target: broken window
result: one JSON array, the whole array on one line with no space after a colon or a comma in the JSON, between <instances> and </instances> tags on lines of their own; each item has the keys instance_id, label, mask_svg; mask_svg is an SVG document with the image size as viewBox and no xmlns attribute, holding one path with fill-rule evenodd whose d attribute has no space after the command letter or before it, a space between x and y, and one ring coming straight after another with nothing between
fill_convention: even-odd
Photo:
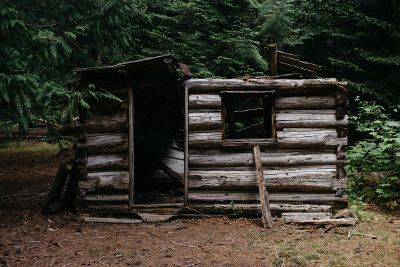
<instances>
[{"instance_id":1,"label":"broken window","mask_svg":"<svg viewBox=\"0 0 400 267\"><path fill-rule=\"evenodd\" d=\"M221 93L223 105L224 121L224 135L225 139L261 138L273 138L273 92L257 91L245 91L243 92L223 92Z\"/></svg>"}]
</instances>

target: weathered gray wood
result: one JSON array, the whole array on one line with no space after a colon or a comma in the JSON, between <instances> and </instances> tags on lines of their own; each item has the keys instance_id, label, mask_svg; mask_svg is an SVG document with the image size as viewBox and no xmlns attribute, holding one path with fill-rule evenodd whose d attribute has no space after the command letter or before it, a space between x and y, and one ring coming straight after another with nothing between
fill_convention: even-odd
<instances>
[{"instance_id":1,"label":"weathered gray wood","mask_svg":"<svg viewBox=\"0 0 400 267\"><path fill-rule=\"evenodd\" d=\"M303 61L290 57L286 56L282 54L278 54L278 61L280 61L289 64L316 72L321 70L321 66L311 63Z\"/></svg>"},{"instance_id":2,"label":"weathered gray wood","mask_svg":"<svg viewBox=\"0 0 400 267\"><path fill-rule=\"evenodd\" d=\"M259 190L259 194L261 209L261 215L263 226L265 229L267 227L272 228L273 221L272 218L271 214L269 201L268 192L266 189L266 184L262 167L261 155L259 146L255 146L253 149L256 172L258 186Z\"/></svg>"},{"instance_id":3,"label":"weathered gray wood","mask_svg":"<svg viewBox=\"0 0 400 267\"><path fill-rule=\"evenodd\" d=\"M184 151L182 149L175 147L167 147L167 149L164 153L164 157L174 158L175 159L184 160Z\"/></svg>"},{"instance_id":4,"label":"weathered gray wood","mask_svg":"<svg viewBox=\"0 0 400 267\"><path fill-rule=\"evenodd\" d=\"M305 165L320 165L337 164L337 157L335 152L320 152L276 150L274 151L261 153L262 163L265 166L282 166ZM191 150L190 152L189 165L195 167L209 167L250 166L254 166L254 161L252 153L236 152L232 152L221 150L211 150L207 151L197 150Z\"/></svg>"},{"instance_id":5,"label":"weathered gray wood","mask_svg":"<svg viewBox=\"0 0 400 267\"><path fill-rule=\"evenodd\" d=\"M164 157L161 161L163 165L167 166L169 168L181 176L182 176L182 180L183 182L184 168L184 160L182 159L178 159L174 158Z\"/></svg>"},{"instance_id":6,"label":"weathered gray wood","mask_svg":"<svg viewBox=\"0 0 400 267\"><path fill-rule=\"evenodd\" d=\"M276 75L278 72L277 68L278 66L278 59L277 48L277 44L271 44L269 45L268 46L268 50L269 56L268 60L269 66L269 74L272 75Z\"/></svg>"},{"instance_id":7,"label":"weathered gray wood","mask_svg":"<svg viewBox=\"0 0 400 267\"><path fill-rule=\"evenodd\" d=\"M127 194L87 194L89 195L82 196L81 199L82 201L93 202L103 202L107 203L112 202L128 202L129 198L129 195Z\"/></svg>"},{"instance_id":8,"label":"weathered gray wood","mask_svg":"<svg viewBox=\"0 0 400 267\"><path fill-rule=\"evenodd\" d=\"M190 95L189 96L189 108L194 109L220 109L221 107L221 98L219 95L213 94L208 95L206 94L192 94Z\"/></svg>"},{"instance_id":9,"label":"weathered gray wood","mask_svg":"<svg viewBox=\"0 0 400 267\"><path fill-rule=\"evenodd\" d=\"M128 168L128 156L126 155L112 155L106 154L104 155L97 155L89 156L87 161L86 168L88 170L127 170Z\"/></svg>"},{"instance_id":10,"label":"weathered gray wood","mask_svg":"<svg viewBox=\"0 0 400 267\"><path fill-rule=\"evenodd\" d=\"M289 53L280 51L278 50L277 52L278 56L284 56L296 59L299 59L300 58L299 55Z\"/></svg>"},{"instance_id":11,"label":"weathered gray wood","mask_svg":"<svg viewBox=\"0 0 400 267\"><path fill-rule=\"evenodd\" d=\"M284 168L268 169L268 171L264 171L264 176L266 180L267 189L271 191L293 191L297 192L301 191L316 192L335 192L337 188L341 188L345 187L347 180L343 177L337 180L336 173L336 165L330 165L328 166L317 166ZM199 170L189 171L189 189L217 190L248 190L255 191L257 187L257 178L254 172L250 171L218 170L203 171Z\"/></svg>"},{"instance_id":12,"label":"weathered gray wood","mask_svg":"<svg viewBox=\"0 0 400 267\"><path fill-rule=\"evenodd\" d=\"M189 129L192 130L197 130L195 129L201 130L218 129L222 129L222 121L221 112L219 109L219 111L197 112L189 112Z\"/></svg>"},{"instance_id":13,"label":"weathered gray wood","mask_svg":"<svg viewBox=\"0 0 400 267\"><path fill-rule=\"evenodd\" d=\"M193 147L205 148L210 147L218 147L222 146L222 131L212 131L208 132L192 132L188 133L188 146Z\"/></svg>"},{"instance_id":14,"label":"weathered gray wood","mask_svg":"<svg viewBox=\"0 0 400 267\"><path fill-rule=\"evenodd\" d=\"M305 224L324 225L333 225L352 226L356 224L358 219L354 218L347 218L333 219L331 218L332 214L330 213L282 213L282 217L284 221L288 222L292 222Z\"/></svg>"},{"instance_id":15,"label":"weathered gray wood","mask_svg":"<svg viewBox=\"0 0 400 267\"><path fill-rule=\"evenodd\" d=\"M286 221L293 221L312 220L324 220L329 219L332 217L332 213L328 212L307 213L297 212L289 212L287 213L283 213L282 215L282 219L284 219Z\"/></svg>"},{"instance_id":16,"label":"weathered gray wood","mask_svg":"<svg viewBox=\"0 0 400 267\"><path fill-rule=\"evenodd\" d=\"M276 125L278 129L290 127L297 128L303 127L305 128L309 127L314 128L334 128L341 125L348 125L348 119L346 115L342 120L336 120L335 110L291 110L281 111L276 112Z\"/></svg>"},{"instance_id":17,"label":"weathered gray wood","mask_svg":"<svg viewBox=\"0 0 400 267\"><path fill-rule=\"evenodd\" d=\"M252 147L257 145L261 147L268 147L268 148L276 146L276 142L275 138L263 138L265 139L259 138L246 138L242 139L224 139L222 142L222 146L225 148L235 148L237 149L242 148L246 149L247 148L252 148Z\"/></svg>"},{"instance_id":18,"label":"weathered gray wood","mask_svg":"<svg viewBox=\"0 0 400 267\"><path fill-rule=\"evenodd\" d=\"M126 112L123 112L119 113L115 113L111 115L105 116L95 116L87 121L86 126L88 134L89 133L105 133L126 132L128 129L128 125Z\"/></svg>"},{"instance_id":19,"label":"weathered gray wood","mask_svg":"<svg viewBox=\"0 0 400 267\"><path fill-rule=\"evenodd\" d=\"M188 183L189 165L189 89L186 85L185 88L185 94L184 103L185 101L184 110L185 121L184 134L184 202L183 200L185 206L186 205L188 201L188 189L189 181ZM222 139L222 132L220 138Z\"/></svg>"},{"instance_id":20,"label":"weathered gray wood","mask_svg":"<svg viewBox=\"0 0 400 267\"><path fill-rule=\"evenodd\" d=\"M79 188L87 192L96 192L100 191L111 192L115 191L128 190L129 184L129 173L125 171L111 171L109 172L102 172L88 173L87 181L79 181Z\"/></svg>"},{"instance_id":21,"label":"weathered gray wood","mask_svg":"<svg viewBox=\"0 0 400 267\"><path fill-rule=\"evenodd\" d=\"M277 138L278 146L283 147L301 147L308 146L313 147L328 146L347 145L347 138L338 138L336 130L332 129L316 129L286 128L282 131L277 131Z\"/></svg>"},{"instance_id":22,"label":"weathered gray wood","mask_svg":"<svg viewBox=\"0 0 400 267\"><path fill-rule=\"evenodd\" d=\"M338 145L337 148L337 156L338 160L345 160L346 158L346 152L347 154L346 149L347 149L345 145Z\"/></svg>"},{"instance_id":23,"label":"weathered gray wood","mask_svg":"<svg viewBox=\"0 0 400 267\"><path fill-rule=\"evenodd\" d=\"M116 153L119 153L128 151L128 139L127 135L123 134L109 134L103 133L105 134L88 134L87 138L87 142L85 143L78 142L77 145L78 149L87 150L88 154Z\"/></svg>"},{"instance_id":24,"label":"weathered gray wood","mask_svg":"<svg viewBox=\"0 0 400 267\"><path fill-rule=\"evenodd\" d=\"M251 204L245 203L223 204L204 204L190 204L187 206L188 210L187 212L190 213L200 212L206 214L229 214L236 213L234 214L256 215L260 215L260 204L255 203ZM332 210L332 206L328 205L315 205L305 204L295 205L297 204L270 203L270 207L272 215L279 215L284 212L328 212Z\"/></svg>"},{"instance_id":25,"label":"weathered gray wood","mask_svg":"<svg viewBox=\"0 0 400 267\"><path fill-rule=\"evenodd\" d=\"M111 218L93 217L83 217L83 221L87 222L100 223L109 223L128 224L135 224L142 223L142 220L138 219L122 218Z\"/></svg>"},{"instance_id":26,"label":"weathered gray wood","mask_svg":"<svg viewBox=\"0 0 400 267\"><path fill-rule=\"evenodd\" d=\"M276 97L276 107L278 110L282 110L309 109L307 110L316 109L335 109L336 105L336 98L332 96L293 96L289 97Z\"/></svg>"},{"instance_id":27,"label":"weathered gray wood","mask_svg":"<svg viewBox=\"0 0 400 267\"><path fill-rule=\"evenodd\" d=\"M188 202L193 203L200 202L205 203L209 202L220 203L226 202L230 203L232 201L239 203L258 202L259 197L257 192L245 192L213 191L189 191L188 198ZM329 193L270 193L269 196L271 202L300 203L311 203L316 204L318 203L323 204L339 202L347 203L347 196L340 197L336 197L335 194Z\"/></svg>"},{"instance_id":28,"label":"weathered gray wood","mask_svg":"<svg viewBox=\"0 0 400 267\"><path fill-rule=\"evenodd\" d=\"M316 72L312 70L295 65L290 64L282 62L283 61L278 61L278 68L280 73L285 72L293 73L293 72L297 73L301 73L303 77L310 78L316 78L318 77Z\"/></svg>"},{"instance_id":29,"label":"weathered gray wood","mask_svg":"<svg viewBox=\"0 0 400 267\"><path fill-rule=\"evenodd\" d=\"M302 80L290 79L248 79L244 80L240 79L191 79L184 82L184 86L189 87L190 93L217 93L221 91L234 90L242 90L246 87L246 90L275 90L280 93L289 92L316 92L321 93L322 90L327 89L336 89L338 85L338 81L335 79L306 79Z\"/></svg>"},{"instance_id":30,"label":"weathered gray wood","mask_svg":"<svg viewBox=\"0 0 400 267\"><path fill-rule=\"evenodd\" d=\"M128 154L129 178L129 184L128 188L129 192L129 206L131 209L134 203L134 182L135 174L134 176L135 170L134 158L135 150L135 146L134 121L134 117L135 111L134 113L135 105L134 92L134 88L130 87L128 89L128 101L129 105L128 114L128 121L129 119L128 126L129 131L128 136L128 145L129 149Z\"/></svg>"}]
</instances>

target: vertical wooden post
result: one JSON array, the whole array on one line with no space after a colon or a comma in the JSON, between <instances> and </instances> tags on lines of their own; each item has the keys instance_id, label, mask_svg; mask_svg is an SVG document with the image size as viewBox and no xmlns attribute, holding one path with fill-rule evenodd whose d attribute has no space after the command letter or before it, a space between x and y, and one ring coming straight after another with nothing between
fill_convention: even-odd
<instances>
[{"instance_id":1,"label":"vertical wooden post","mask_svg":"<svg viewBox=\"0 0 400 267\"><path fill-rule=\"evenodd\" d=\"M189 156L189 139L188 141L189 135L189 88L185 86L185 99L184 97L185 105L184 115L185 117L184 140L184 205L187 205L188 193L188 174L189 170L188 166Z\"/></svg>"},{"instance_id":2,"label":"vertical wooden post","mask_svg":"<svg viewBox=\"0 0 400 267\"><path fill-rule=\"evenodd\" d=\"M270 44L268 45L269 59L269 71L270 75L275 75L278 73L277 66L277 44Z\"/></svg>"},{"instance_id":3,"label":"vertical wooden post","mask_svg":"<svg viewBox=\"0 0 400 267\"><path fill-rule=\"evenodd\" d=\"M128 123L129 123L128 127L129 149L128 153L129 175L129 208L132 208L134 203L134 152L135 154L134 145L134 91L132 87L128 87L128 100L129 104L128 117Z\"/></svg>"},{"instance_id":4,"label":"vertical wooden post","mask_svg":"<svg viewBox=\"0 0 400 267\"><path fill-rule=\"evenodd\" d=\"M262 218L261 216L263 226L265 229L268 225L268 228L272 228L272 222L273 224L272 215L271 217L269 202L268 193L266 189L265 180L263 171L262 166L261 155L259 146L254 146L253 149L256 168L257 177L259 188L259 193L261 208Z\"/></svg>"}]
</instances>

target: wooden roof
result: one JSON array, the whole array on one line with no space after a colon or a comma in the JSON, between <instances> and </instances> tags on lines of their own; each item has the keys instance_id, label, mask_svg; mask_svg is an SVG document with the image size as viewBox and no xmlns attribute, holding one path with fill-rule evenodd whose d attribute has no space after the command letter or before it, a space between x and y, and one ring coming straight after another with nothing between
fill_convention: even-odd
<instances>
[{"instance_id":1,"label":"wooden roof","mask_svg":"<svg viewBox=\"0 0 400 267\"><path fill-rule=\"evenodd\" d=\"M140 82L147 81L176 81L180 76L180 72L184 78L191 77L191 73L185 64L178 63L178 62L171 54L166 54L160 56L138 60L119 63L115 65L107 66L75 69L75 71L81 75L81 82L93 83L95 84L104 81L116 81L131 80Z\"/></svg>"}]
</instances>

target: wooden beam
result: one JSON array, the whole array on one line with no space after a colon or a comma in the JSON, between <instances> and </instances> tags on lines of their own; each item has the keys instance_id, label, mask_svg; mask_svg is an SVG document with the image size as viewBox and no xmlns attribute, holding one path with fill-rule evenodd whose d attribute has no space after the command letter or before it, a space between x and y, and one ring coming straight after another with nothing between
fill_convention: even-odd
<instances>
[{"instance_id":1,"label":"wooden beam","mask_svg":"<svg viewBox=\"0 0 400 267\"><path fill-rule=\"evenodd\" d=\"M187 205L188 197L188 189L189 183L188 179L189 169L189 87L186 86L185 89L185 99L184 97L185 105L184 115L185 117L185 129L184 148L184 205Z\"/></svg>"},{"instance_id":2,"label":"wooden beam","mask_svg":"<svg viewBox=\"0 0 400 267\"><path fill-rule=\"evenodd\" d=\"M268 44L269 58L269 74L272 75L276 75L277 73L277 64L278 60L277 49L277 44L270 44L269 46Z\"/></svg>"},{"instance_id":3,"label":"wooden beam","mask_svg":"<svg viewBox=\"0 0 400 267\"><path fill-rule=\"evenodd\" d=\"M129 141L128 159L129 169L129 203L128 201L129 208L132 208L134 203L134 151L135 153L134 146L134 89L131 87L129 87L128 94L129 109L128 112L128 127L129 135L128 133Z\"/></svg>"},{"instance_id":4,"label":"wooden beam","mask_svg":"<svg viewBox=\"0 0 400 267\"><path fill-rule=\"evenodd\" d=\"M254 153L254 157L256 168L257 177L259 190L259 194L261 207L262 219L263 226L265 229L268 225L268 228L272 228L272 222L273 224L269 203L268 192L266 189L264 174L262 169L262 165L260 149L258 145L253 148Z\"/></svg>"}]
</instances>

